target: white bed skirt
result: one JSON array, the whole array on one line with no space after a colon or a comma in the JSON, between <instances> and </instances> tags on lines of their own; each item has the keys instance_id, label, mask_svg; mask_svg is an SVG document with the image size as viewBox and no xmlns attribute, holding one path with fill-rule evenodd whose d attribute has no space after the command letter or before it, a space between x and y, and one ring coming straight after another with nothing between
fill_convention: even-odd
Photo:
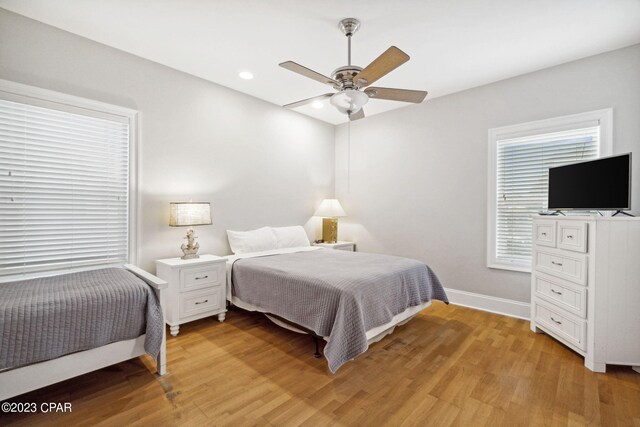
<instances>
[{"instance_id":1,"label":"white bed skirt","mask_svg":"<svg viewBox=\"0 0 640 427\"><path fill-rule=\"evenodd\" d=\"M410 307L401 313L394 316L391 321L380 326L372 328L366 332L367 341L369 345L379 341L385 336L392 333L396 326L402 325L406 323L418 313L431 305L431 300L419 305ZM264 310L251 304L245 302L233 295L231 301L233 305L248 311L255 311L263 313L274 323L279 326L298 333L306 334L307 332L303 331L272 316ZM329 341L329 337L323 337L324 341Z\"/></svg>"}]
</instances>

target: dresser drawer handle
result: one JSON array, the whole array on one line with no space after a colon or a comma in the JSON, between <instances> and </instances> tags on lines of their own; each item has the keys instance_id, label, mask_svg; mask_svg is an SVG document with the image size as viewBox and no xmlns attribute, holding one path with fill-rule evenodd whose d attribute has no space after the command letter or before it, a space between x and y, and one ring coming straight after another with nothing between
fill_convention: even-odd
<instances>
[{"instance_id":1,"label":"dresser drawer handle","mask_svg":"<svg viewBox=\"0 0 640 427\"><path fill-rule=\"evenodd\" d=\"M567 235L568 240L569 239L573 239L575 237L572 235Z\"/></svg>"},{"instance_id":2,"label":"dresser drawer handle","mask_svg":"<svg viewBox=\"0 0 640 427\"><path fill-rule=\"evenodd\" d=\"M200 280L209 278L208 277L208 275L204 275L206 276L195 277L195 280Z\"/></svg>"},{"instance_id":3,"label":"dresser drawer handle","mask_svg":"<svg viewBox=\"0 0 640 427\"><path fill-rule=\"evenodd\" d=\"M553 289L551 289L551 293L552 292L558 295L562 295L562 292L557 291Z\"/></svg>"},{"instance_id":4,"label":"dresser drawer handle","mask_svg":"<svg viewBox=\"0 0 640 427\"><path fill-rule=\"evenodd\" d=\"M196 302L195 301L195 305L203 304L208 302L208 298L207 300Z\"/></svg>"},{"instance_id":5,"label":"dresser drawer handle","mask_svg":"<svg viewBox=\"0 0 640 427\"><path fill-rule=\"evenodd\" d=\"M551 261L551 263L558 266L562 266L564 264L562 263L558 263L554 261Z\"/></svg>"},{"instance_id":6,"label":"dresser drawer handle","mask_svg":"<svg viewBox=\"0 0 640 427\"><path fill-rule=\"evenodd\" d=\"M542 232L541 234L542 236L546 236L548 234L546 232Z\"/></svg>"},{"instance_id":7,"label":"dresser drawer handle","mask_svg":"<svg viewBox=\"0 0 640 427\"><path fill-rule=\"evenodd\" d=\"M561 325L562 323L562 322L557 320L552 317L550 317L552 321L556 323L557 324Z\"/></svg>"}]
</instances>

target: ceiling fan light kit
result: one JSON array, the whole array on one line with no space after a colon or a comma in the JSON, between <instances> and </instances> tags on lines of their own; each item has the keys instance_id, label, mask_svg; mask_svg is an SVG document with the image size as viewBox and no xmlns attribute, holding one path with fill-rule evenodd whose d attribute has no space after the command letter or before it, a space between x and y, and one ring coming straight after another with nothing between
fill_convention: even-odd
<instances>
[{"instance_id":1,"label":"ceiling fan light kit","mask_svg":"<svg viewBox=\"0 0 640 427\"><path fill-rule=\"evenodd\" d=\"M369 98L366 93L353 89L347 89L334 94L330 99L330 103L342 113L346 114L350 114L358 112L368 102Z\"/></svg>"},{"instance_id":2,"label":"ceiling fan light kit","mask_svg":"<svg viewBox=\"0 0 640 427\"><path fill-rule=\"evenodd\" d=\"M340 67L334 70L330 78L289 60L278 65L282 67L322 83L330 85L339 92L334 94L329 93L284 105L288 108L293 108L312 103L316 103L330 97L330 103L340 112L348 115L350 120L357 120L365 117L363 107L371 98L391 100L404 102L421 103L425 98L428 92L422 91L388 88L368 87L374 82L409 60L409 56L393 45L367 66L363 68L351 64L351 37L356 33L360 26L360 22L354 18L347 18L339 21L339 27L348 40L348 65Z\"/></svg>"}]
</instances>

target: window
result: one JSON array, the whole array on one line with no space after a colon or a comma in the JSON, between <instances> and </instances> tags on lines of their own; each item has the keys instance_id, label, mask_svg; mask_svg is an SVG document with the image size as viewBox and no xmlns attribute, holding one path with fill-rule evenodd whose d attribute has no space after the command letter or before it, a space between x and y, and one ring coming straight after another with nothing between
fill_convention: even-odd
<instances>
[{"instance_id":1,"label":"window","mask_svg":"<svg viewBox=\"0 0 640 427\"><path fill-rule=\"evenodd\" d=\"M522 271L530 271L532 246L532 215L547 209L548 168L593 159L610 154L611 110L609 109L489 130L489 179L488 250L487 263L489 267L500 268Z\"/></svg>"},{"instance_id":2,"label":"window","mask_svg":"<svg viewBox=\"0 0 640 427\"><path fill-rule=\"evenodd\" d=\"M135 112L111 106L0 80L0 280L7 281L44 274L53 271L84 269L133 262L133 234L129 231L135 222L132 208L135 204L135 163L132 155L135 151Z\"/></svg>"}]
</instances>

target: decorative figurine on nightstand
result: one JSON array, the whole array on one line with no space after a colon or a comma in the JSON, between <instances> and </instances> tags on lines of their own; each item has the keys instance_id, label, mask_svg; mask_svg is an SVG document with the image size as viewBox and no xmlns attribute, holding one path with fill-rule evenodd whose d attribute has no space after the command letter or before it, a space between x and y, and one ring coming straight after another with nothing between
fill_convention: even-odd
<instances>
[{"instance_id":1,"label":"decorative figurine on nightstand","mask_svg":"<svg viewBox=\"0 0 640 427\"><path fill-rule=\"evenodd\" d=\"M199 243L195 242L194 230L191 228L189 228L186 235L187 243L182 243L181 248L184 254L182 259L186 259L199 258L199 255L197 255L199 248Z\"/></svg>"},{"instance_id":2,"label":"decorative figurine on nightstand","mask_svg":"<svg viewBox=\"0 0 640 427\"><path fill-rule=\"evenodd\" d=\"M192 227L198 225L211 225L212 222L209 202L170 202L170 215L169 226L189 226L186 236L187 242L182 244L181 247L184 255L180 259L192 259L199 258L198 252L199 248L199 243L195 242L195 238L194 231Z\"/></svg>"}]
</instances>

